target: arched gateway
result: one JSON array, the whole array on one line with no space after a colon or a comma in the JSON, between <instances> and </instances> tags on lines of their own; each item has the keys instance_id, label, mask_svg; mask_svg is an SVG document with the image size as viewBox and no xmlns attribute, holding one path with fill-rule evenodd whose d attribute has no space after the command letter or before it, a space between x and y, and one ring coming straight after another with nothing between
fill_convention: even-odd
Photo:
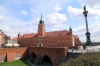
<instances>
[{"instance_id":1,"label":"arched gateway","mask_svg":"<svg viewBox=\"0 0 100 66\"><path fill-rule=\"evenodd\" d=\"M32 54L31 52L31 59L34 60L35 60L36 56L37 55L33 52Z\"/></svg>"},{"instance_id":2,"label":"arched gateway","mask_svg":"<svg viewBox=\"0 0 100 66\"><path fill-rule=\"evenodd\" d=\"M43 55L42 62L45 66L46 65L53 66L52 63L51 59L46 55L44 57Z\"/></svg>"}]
</instances>

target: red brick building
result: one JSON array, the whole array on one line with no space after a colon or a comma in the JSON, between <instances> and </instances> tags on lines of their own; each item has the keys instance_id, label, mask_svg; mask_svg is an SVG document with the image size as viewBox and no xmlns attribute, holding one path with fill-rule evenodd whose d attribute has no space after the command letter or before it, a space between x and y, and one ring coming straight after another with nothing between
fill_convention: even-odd
<instances>
[{"instance_id":1,"label":"red brick building","mask_svg":"<svg viewBox=\"0 0 100 66\"><path fill-rule=\"evenodd\" d=\"M70 26L69 31L67 30L58 31L46 32L45 29L45 25L43 20L42 19L42 15L38 25L38 33L26 34L24 34L20 36L18 36L18 41L21 47L22 46L44 46L48 47L46 46L51 47L55 47L53 46L58 47L71 47L77 45L81 45L81 42L77 36L78 35L73 35L72 33L72 29Z\"/></svg>"}]
</instances>

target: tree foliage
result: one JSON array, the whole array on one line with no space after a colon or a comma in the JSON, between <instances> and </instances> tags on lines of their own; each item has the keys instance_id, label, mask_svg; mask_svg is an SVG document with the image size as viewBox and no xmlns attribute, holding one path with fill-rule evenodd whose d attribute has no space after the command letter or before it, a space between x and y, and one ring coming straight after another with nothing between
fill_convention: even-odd
<instances>
[{"instance_id":1,"label":"tree foliage","mask_svg":"<svg viewBox=\"0 0 100 66\"><path fill-rule=\"evenodd\" d=\"M63 63L60 65L58 66L100 66L100 52L87 52L89 53L84 53L79 56L79 57L75 59L71 59L70 61Z\"/></svg>"}]
</instances>

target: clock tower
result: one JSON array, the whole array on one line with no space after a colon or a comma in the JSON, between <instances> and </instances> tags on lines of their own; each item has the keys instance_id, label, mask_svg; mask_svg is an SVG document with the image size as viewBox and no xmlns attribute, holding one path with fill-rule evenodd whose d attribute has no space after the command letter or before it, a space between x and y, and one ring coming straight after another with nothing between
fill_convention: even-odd
<instances>
[{"instance_id":1,"label":"clock tower","mask_svg":"<svg viewBox=\"0 0 100 66\"><path fill-rule=\"evenodd\" d=\"M38 25L38 36L44 36L45 31L45 27L44 22L42 19L42 15L41 13L41 18Z\"/></svg>"}]
</instances>

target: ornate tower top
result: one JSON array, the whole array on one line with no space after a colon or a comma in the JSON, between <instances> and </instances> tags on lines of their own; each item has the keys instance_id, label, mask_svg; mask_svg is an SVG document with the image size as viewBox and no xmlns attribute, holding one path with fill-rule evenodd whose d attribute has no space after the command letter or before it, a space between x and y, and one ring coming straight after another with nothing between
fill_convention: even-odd
<instances>
[{"instance_id":1,"label":"ornate tower top","mask_svg":"<svg viewBox=\"0 0 100 66\"><path fill-rule=\"evenodd\" d=\"M19 31L18 38L20 36L20 32Z\"/></svg>"},{"instance_id":2,"label":"ornate tower top","mask_svg":"<svg viewBox=\"0 0 100 66\"><path fill-rule=\"evenodd\" d=\"M70 25L69 31L72 31L72 29Z\"/></svg>"},{"instance_id":3,"label":"ornate tower top","mask_svg":"<svg viewBox=\"0 0 100 66\"><path fill-rule=\"evenodd\" d=\"M39 22L39 24L44 24L44 21L42 19L42 15L41 13L41 18Z\"/></svg>"}]
</instances>

